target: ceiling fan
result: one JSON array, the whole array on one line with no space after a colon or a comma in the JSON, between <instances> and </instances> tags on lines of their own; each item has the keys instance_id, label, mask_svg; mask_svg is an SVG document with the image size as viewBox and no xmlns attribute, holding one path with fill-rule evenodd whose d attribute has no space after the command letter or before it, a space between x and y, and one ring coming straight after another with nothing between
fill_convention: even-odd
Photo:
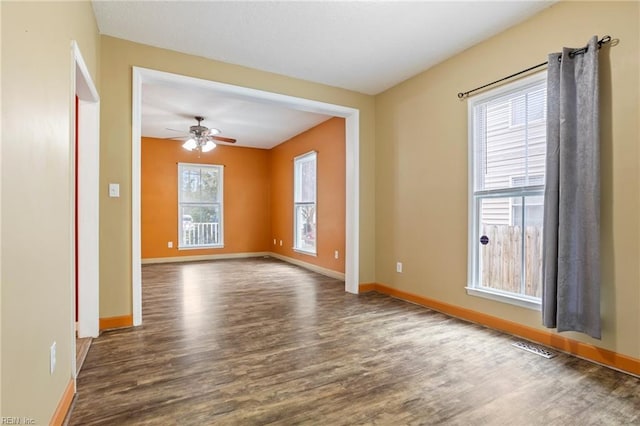
<instances>
[{"instance_id":1,"label":"ceiling fan","mask_svg":"<svg viewBox=\"0 0 640 426\"><path fill-rule=\"evenodd\" d=\"M219 136L217 136L221 133L220 129L203 127L201 123L205 118L200 116L194 116L195 120L199 123L196 125L190 126L188 136L189 137L182 146L186 149L190 151L196 150L202 152L208 152L212 150L216 147L216 142L213 141L227 143L236 143L235 139ZM168 130L180 132L182 131L167 128ZM182 138L168 138L171 139L184 139Z\"/></svg>"}]
</instances>

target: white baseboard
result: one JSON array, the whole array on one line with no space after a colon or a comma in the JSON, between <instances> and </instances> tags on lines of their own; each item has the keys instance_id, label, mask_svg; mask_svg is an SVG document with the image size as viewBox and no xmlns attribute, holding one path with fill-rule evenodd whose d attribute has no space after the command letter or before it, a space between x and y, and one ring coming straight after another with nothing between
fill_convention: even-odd
<instances>
[{"instance_id":1,"label":"white baseboard","mask_svg":"<svg viewBox=\"0 0 640 426\"><path fill-rule=\"evenodd\" d=\"M345 279L345 274L340 272L335 271L293 258L276 253L270 252L269 255L270 256L284 261L310 270L332 278L344 281Z\"/></svg>"},{"instance_id":2,"label":"white baseboard","mask_svg":"<svg viewBox=\"0 0 640 426\"><path fill-rule=\"evenodd\" d=\"M245 253L232 253L224 254L204 255L182 256L176 257L146 258L141 260L141 264L158 264L167 263L188 262L212 260L246 258L270 256L321 274L332 278L345 281L345 274L340 272L335 271L293 258L272 252L247 252Z\"/></svg>"},{"instance_id":3,"label":"white baseboard","mask_svg":"<svg viewBox=\"0 0 640 426\"><path fill-rule=\"evenodd\" d=\"M268 252L248 252L244 253L232 253L224 254L202 255L172 257L152 258L146 258L141 260L141 264L155 264L166 263L187 262L200 261L224 259L246 258L270 256L272 254Z\"/></svg>"}]
</instances>

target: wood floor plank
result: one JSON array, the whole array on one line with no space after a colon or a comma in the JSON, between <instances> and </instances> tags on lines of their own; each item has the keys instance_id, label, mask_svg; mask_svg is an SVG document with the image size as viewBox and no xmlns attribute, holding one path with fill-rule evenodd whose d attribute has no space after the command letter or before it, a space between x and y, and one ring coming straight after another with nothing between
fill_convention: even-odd
<instances>
[{"instance_id":1,"label":"wood floor plank","mask_svg":"<svg viewBox=\"0 0 640 426\"><path fill-rule=\"evenodd\" d=\"M91 345L92 339L90 336L85 338L76 338L76 376L78 375L81 369L89 349Z\"/></svg>"},{"instance_id":2,"label":"wood floor plank","mask_svg":"<svg viewBox=\"0 0 640 426\"><path fill-rule=\"evenodd\" d=\"M377 293L355 295L344 293L344 283L274 259L255 258L179 264L143 265L143 326L111 331L94 340L78 380L78 394L68 423L72 425L310 424L335 425L367 424L388 425L411 424L486 425L607 425L640 424L640 379L563 354L549 360L512 347L512 337Z\"/></svg>"}]
</instances>

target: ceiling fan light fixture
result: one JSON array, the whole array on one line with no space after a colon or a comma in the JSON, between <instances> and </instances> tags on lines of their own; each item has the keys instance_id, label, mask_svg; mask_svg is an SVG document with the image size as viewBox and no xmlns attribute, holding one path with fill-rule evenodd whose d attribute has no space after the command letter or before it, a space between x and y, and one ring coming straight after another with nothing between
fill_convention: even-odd
<instances>
[{"instance_id":1,"label":"ceiling fan light fixture","mask_svg":"<svg viewBox=\"0 0 640 426\"><path fill-rule=\"evenodd\" d=\"M189 130L190 138L183 143L182 147L189 151L197 151L200 153L206 153L216 148L216 144L213 140L219 140L225 143L235 143L236 139L214 136L221 133L220 129L204 127L200 123L205 119L199 115L194 117L198 123L196 126L190 126ZM167 130L178 131L173 129L169 129Z\"/></svg>"},{"instance_id":2,"label":"ceiling fan light fixture","mask_svg":"<svg viewBox=\"0 0 640 426\"><path fill-rule=\"evenodd\" d=\"M182 146L183 148L188 150L191 151L195 149L198 145L194 138L189 138Z\"/></svg>"},{"instance_id":3,"label":"ceiling fan light fixture","mask_svg":"<svg viewBox=\"0 0 640 426\"><path fill-rule=\"evenodd\" d=\"M210 140L208 140L201 148L202 152L204 153L208 152L212 150L216 147L216 144Z\"/></svg>"}]
</instances>

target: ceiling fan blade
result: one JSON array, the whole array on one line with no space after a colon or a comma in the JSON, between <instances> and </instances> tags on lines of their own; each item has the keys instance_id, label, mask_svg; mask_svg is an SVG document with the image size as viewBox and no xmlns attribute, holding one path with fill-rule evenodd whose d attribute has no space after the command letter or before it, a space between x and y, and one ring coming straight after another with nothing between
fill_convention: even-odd
<instances>
[{"instance_id":1,"label":"ceiling fan blade","mask_svg":"<svg viewBox=\"0 0 640 426\"><path fill-rule=\"evenodd\" d=\"M164 128L167 130L180 133L184 134L188 134L190 133L183 131L185 130L180 130L169 128Z\"/></svg>"},{"instance_id":2,"label":"ceiling fan blade","mask_svg":"<svg viewBox=\"0 0 640 426\"><path fill-rule=\"evenodd\" d=\"M184 140L189 136L178 136L176 137L169 137L161 138L159 139L168 140Z\"/></svg>"},{"instance_id":3,"label":"ceiling fan blade","mask_svg":"<svg viewBox=\"0 0 640 426\"><path fill-rule=\"evenodd\" d=\"M210 136L210 138L215 140L217 141L229 143L236 143L236 139L219 136Z\"/></svg>"}]
</instances>

